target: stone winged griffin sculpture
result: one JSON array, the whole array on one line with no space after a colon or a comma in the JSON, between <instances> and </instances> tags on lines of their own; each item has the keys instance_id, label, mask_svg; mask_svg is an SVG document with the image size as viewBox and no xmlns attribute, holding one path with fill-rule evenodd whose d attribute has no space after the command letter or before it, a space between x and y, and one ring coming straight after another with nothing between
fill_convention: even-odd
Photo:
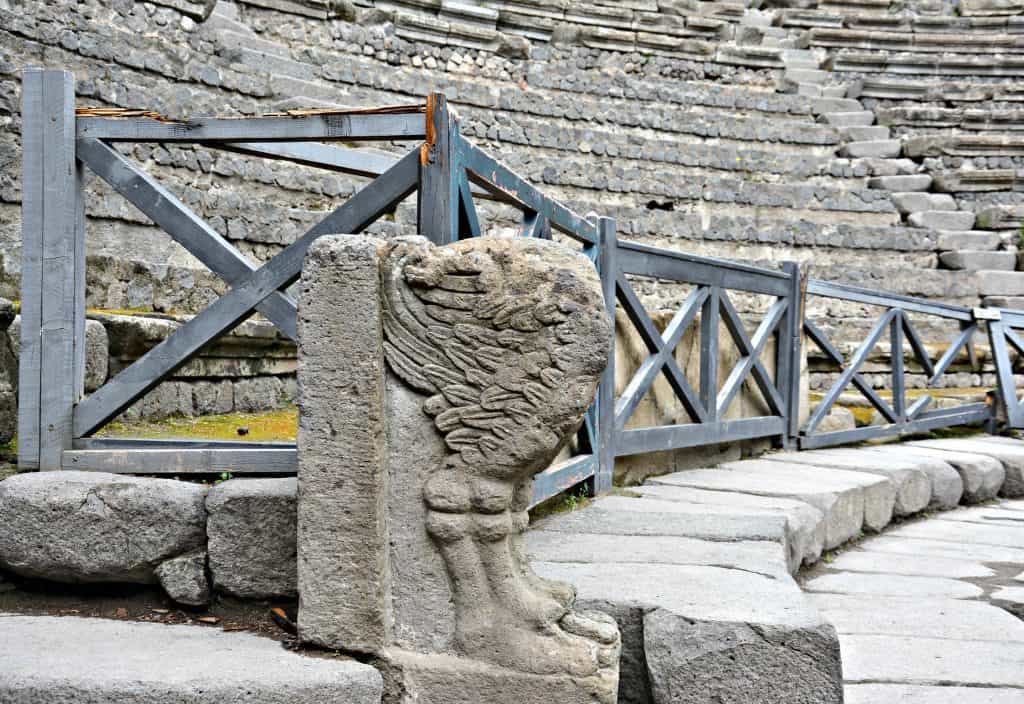
<instances>
[{"instance_id":1,"label":"stone winged griffin sculpture","mask_svg":"<svg viewBox=\"0 0 1024 704\"><path fill-rule=\"evenodd\" d=\"M612 623L570 611L575 595L570 585L545 581L531 571L520 540L527 525L532 476L546 468L574 434L592 400L609 352L611 330L596 272L587 258L549 240L479 238L437 248L421 238L392 240L382 267L383 318L386 359L395 375L426 397L423 408L444 440L447 452L444 462L430 472L423 488L428 532L442 556L448 572L456 618L456 643L463 656L538 675L565 673L588 676L617 656L618 636Z\"/></svg>"}]
</instances>

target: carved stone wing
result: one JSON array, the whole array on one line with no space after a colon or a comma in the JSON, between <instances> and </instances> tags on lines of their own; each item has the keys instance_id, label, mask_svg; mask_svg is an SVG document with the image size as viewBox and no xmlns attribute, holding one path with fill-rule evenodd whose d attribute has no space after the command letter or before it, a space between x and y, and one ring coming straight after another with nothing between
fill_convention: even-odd
<instances>
[{"instance_id":1,"label":"carved stone wing","mask_svg":"<svg viewBox=\"0 0 1024 704\"><path fill-rule=\"evenodd\" d=\"M383 270L385 351L389 367L408 385L429 396L423 405L457 461L539 470L549 463L590 404L608 355L611 334L598 278L589 260L554 242L542 240L477 238L439 248L418 237L392 240Z\"/></svg>"}]
</instances>

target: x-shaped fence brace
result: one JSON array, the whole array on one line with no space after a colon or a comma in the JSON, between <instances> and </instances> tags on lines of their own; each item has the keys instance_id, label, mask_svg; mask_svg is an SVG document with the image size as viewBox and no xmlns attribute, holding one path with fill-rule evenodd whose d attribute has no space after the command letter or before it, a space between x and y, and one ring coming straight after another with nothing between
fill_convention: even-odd
<instances>
[{"instance_id":1,"label":"x-shaped fence brace","mask_svg":"<svg viewBox=\"0 0 1024 704\"><path fill-rule=\"evenodd\" d=\"M1015 428L1024 428L1024 404L1017 394L1013 372L1013 364L1007 343L1016 350L1018 363L1024 355L1024 341L1015 329L1024 328L1024 313L1002 309L987 312L987 324L990 344L996 367L997 383L1000 398L1006 413L1006 421L1009 426ZM981 315L986 316L986 312L982 310Z\"/></svg>"}]
</instances>

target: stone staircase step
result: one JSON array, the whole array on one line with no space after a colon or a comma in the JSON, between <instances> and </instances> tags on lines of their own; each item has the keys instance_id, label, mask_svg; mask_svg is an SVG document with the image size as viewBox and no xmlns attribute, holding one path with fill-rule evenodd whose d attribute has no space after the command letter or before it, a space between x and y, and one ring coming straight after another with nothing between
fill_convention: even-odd
<instances>
[{"instance_id":1,"label":"stone staircase step","mask_svg":"<svg viewBox=\"0 0 1024 704\"><path fill-rule=\"evenodd\" d=\"M805 83L812 84L824 84L832 73L823 70L807 68L795 68L787 67L783 74L784 80L795 84Z\"/></svg>"},{"instance_id":2,"label":"stone staircase step","mask_svg":"<svg viewBox=\"0 0 1024 704\"><path fill-rule=\"evenodd\" d=\"M898 174L896 175L889 175L877 176L869 179L867 184L868 188L886 190L898 192L923 191L927 191L932 183L932 176L927 174Z\"/></svg>"},{"instance_id":3,"label":"stone staircase step","mask_svg":"<svg viewBox=\"0 0 1024 704\"><path fill-rule=\"evenodd\" d=\"M814 51L808 50L789 49L783 51L781 55L784 65L788 68L805 68L816 69L820 67L823 56Z\"/></svg>"},{"instance_id":4,"label":"stone staircase step","mask_svg":"<svg viewBox=\"0 0 1024 704\"><path fill-rule=\"evenodd\" d=\"M991 296L1024 297L1024 271L979 270L976 274L978 282L979 294L986 297Z\"/></svg>"},{"instance_id":5,"label":"stone staircase step","mask_svg":"<svg viewBox=\"0 0 1024 704\"><path fill-rule=\"evenodd\" d=\"M1005 479L999 495L1010 498L1024 496L1024 441L1014 440L991 442L989 438L945 438L941 439L924 440L907 443L908 448L917 446L961 453L978 454L994 458L1003 464L1005 471ZM991 277L1013 277L1024 292L1024 272L979 272L979 278L983 281Z\"/></svg>"},{"instance_id":6,"label":"stone staircase step","mask_svg":"<svg viewBox=\"0 0 1024 704\"><path fill-rule=\"evenodd\" d=\"M977 228L987 230L1002 230L1009 229L1018 230L1024 226L1024 205L1006 205L1004 206L993 206L981 209L977 213Z\"/></svg>"},{"instance_id":7,"label":"stone staircase step","mask_svg":"<svg viewBox=\"0 0 1024 704\"><path fill-rule=\"evenodd\" d=\"M940 263L945 267L950 269L971 271L988 270L1012 271L1016 269L1017 252L989 251L977 251L963 250L944 252L940 254Z\"/></svg>"},{"instance_id":8,"label":"stone staircase step","mask_svg":"<svg viewBox=\"0 0 1024 704\"><path fill-rule=\"evenodd\" d=\"M890 137L890 131L888 127L871 125L873 126L853 126L840 128L840 135L845 139L851 141L872 141L885 140Z\"/></svg>"},{"instance_id":9,"label":"stone staircase step","mask_svg":"<svg viewBox=\"0 0 1024 704\"><path fill-rule=\"evenodd\" d=\"M849 89L848 85L844 84L834 85L824 85L801 83L796 87L796 94L814 98L820 97L835 98L842 98L848 95Z\"/></svg>"},{"instance_id":10,"label":"stone staircase step","mask_svg":"<svg viewBox=\"0 0 1024 704\"><path fill-rule=\"evenodd\" d=\"M951 466L960 476L963 489L960 502L970 504L984 502L996 497L1005 480L1006 473L1002 463L994 458L982 454L941 450L896 443L891 443L884 446L867 448L867 451L875 452L889 458L895 457L899 458L908 457L916 459L927 458L939 460Z\"/></svg>"},{"instance_id":11,"label":"stone staircase step","mask_svg":"<svg viewBox=\"0 0 1024 704\"><path fill-rule=\"evenodd\" d=\"M828 113L857 112L863 112L863 107L859 101L851 98L822 98L810 102L813 114L823 115Z\"/></svg>"},{"instance_id":12,"label":"stone staircase step","mask_svg":"<svg viewBox=\"0 0 1024 704\"><path fill-rule=\"evenodd\" d=\"M957 205L953 197L946 194L938 194L912 191L910 192L896 192L891 195L892 201L901 214L909 214L913 212L936 210L941 211L952 211L957 209Z\"/></svg>"},{"instance_id":13,"label":"stone staircase step","mask_svg":"<svg viewBox=\"0 0 1024 704\"><path fill-rule=\"evenodd\" d=\"M146 702L150 704L220 704L231 701L313 703L336 701L351 704L379 704L382 696L382 678L375 668L350 659L301 656L283 649L280 643L266 637L199 626L160 624L68 616L59 617L0 614L0 701Z\"/></svg>"},{"instance_id":14,"label":"stone staircase step","mask_svg":"<svg viewBox=\"0 0 1024 704\"><path fill-rule=\"evenodd\" d=\"M955 231L939 230L936 248L940 251L962 250L979 251L994 251L1001 245L1001 238L997 233L977 230Z\"/></svg>"},{"instance_id":15,"label":"stone staircase step","mask_svg":"<svg viewBox=\"0 0 1024 704\"><path fill-rule=\"evenodd\" d=\"M942 229L963 230L969 230L973 228L975 223L975 213L968 211L958 211L928 210L910 213L907 217L908 224L912 226L936 230Z\"/></svg>"},{"instance_id":16,"label":"stone staircase step","mask_svg":"<svg viewBox=\"0 0 1024 704\"><path fill-rule=\"evenodd\" d=\"M901 156L901 144L900 140L893 140L880 140L856 142L851 142L844 145L840 151L840 155L852 158L871 157L879 157L884 158Z\"/></svg>"},{"instance_id":17,"label":"stone staircase step","mask_svg":"<svg viewBox=\"0 0 1024 704\"><path fill-rule=\"evenodd\" d=\"M839 572L824 575L810 580L803 585L805 590L812 593L821 593L855 595L869 597L900 596L912 596L920 598L975 599L984 593L981 587L962 581L945 577L932 577L879 574L869 574L858 572ZM851 679L847 673L846 678Z\"/></svg>"}]
</instances>

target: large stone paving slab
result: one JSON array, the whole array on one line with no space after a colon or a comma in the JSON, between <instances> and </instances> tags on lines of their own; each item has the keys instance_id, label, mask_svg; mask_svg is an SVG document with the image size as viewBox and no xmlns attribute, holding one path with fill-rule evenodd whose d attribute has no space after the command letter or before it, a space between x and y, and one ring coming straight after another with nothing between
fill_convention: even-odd
<instances>
[{"instance_id":1,"label":"large stone paving slab","mask_svg":"<svg viewBox=\"0 0 1024 704\"><path fill-rule=\"evenodd\" d=\"M979 437L977 438L951 438L924 440L907 443L910 447L917 446L959 452L979 454L995 458L1005 466L1005 480L999 495L1006 497L1017 497L1024 496L1024 442L1009 440L1000 441L993 438Z\"/></svg>"},{"instance_id":2,"label":"large stone paving slab","mask_svg":"<svg viewBox=\"0 0 1024 704\"><path fill-rule=\"evenodd\" d=\"M1004 562L1024 564L1024 547L1019 548L944 540L905 538L882 535L862 544L860 548L866 551L924 557L932 556L936 557L969 560L978 560L984 562Z\"/></svg>"},{"instance_id":3,"label":"large stone paving slab","mask_svg":"<svg viewBox=\"0 0 1024 704\"><path fill-rule=\"evenodd\" d=\"M1024 642L1024 623L1003 609L981 601L958 599L817 593L808 595L812 602L840 634L850 634L916 636L955 639Z\"/></svg>"},{"instance_id":4,"label":"large stone paving slab","mask_svg":"<svg viewBox=\"0 0 1024 704\"><path fill-rule=\"evenodd\" d=\"M340 657L308 657L289 652L274 640L245 633L226 633L218 629L193 626L173 626L125 621L66 617L0 615L0 701L9 704L40 704L44 702L74 702L78 704L225 704L244 701L265 704L319 704L326 701L348 704L379 704L382 690L381 676L373 667Z\"/></svg>"},{"instance_id":5,"label":"large stone paving slab","mask_svg":"<svg viewBox=\"0 0 1024 704\"><path fill-rule=\"evenodd\" d=\"M911 467L927 475L931 485L931 497L927 507L940 510L950 509L960 504L964 491L964 485L960 474L954 466L940 458L912 455L905 452L903 445L890 444L874 450L867 448L862 449L840 448L830 451L836 455L836 462L843 455L851 465L862 464L868 467Z\"/></svg>"},{"instance_id":6,"label":"large stone paving slab","mask_svg":"<svg viewBox=\"0 0 1024 704\"><path fill-rule=\"evenodd\" d=\"M891 444L876 448L870 450L889 457L896 456L904 456L936 459L949 464L960 474L963 487L963 495L961 499L962 503L979 503L996 497L1005 480L1006 472L1002 463L993 457L973 452L959 452L948 450L938 450L930 447Z\"/></svg>"},{"instance_id":7,"label":"large stone paving slab","mask_svg":"<svg viewBox=\"0 0 1024 704\"><path fill-rule=\"evenodd\" d=\"M896 495L893 513L898 516L912 515L919 512L928 506L932 497L932 482L927 473L909 463L894 462L891 458L884 458L864 450L851 450L835 449L800 452L782 452L765 455L763 459L791 464L805 464L823 468L842 469L880 475L889 478L896 485Z\"/></svg>"},{"instance_id":8,"label":"large stone paving slab","mask_svg":"<svg viewBox=\"0 0 1024 704\"><path fill-rule=\"evenodd\" d=\"M980 587L958 580L945 578L839 572L816 577L805 583L804 587L807 591L864 595L891 596L941 597L965 599L980 597L984 592Z\"/></svg>"},{"instance_id":9,"label":"large stone paving slab","mask_svg":"<svg viewBox=\"0 0 1024 704\"><path fill-rule=\"evenodd\" d=\"M927 685L953 683L971 686L1024 687L1024 643L960 640L882 635L840 635L844 676L847 683L868 682L885 682ZM950 704L956 704L956 700L950 700Z\"/></svg>"},{"instance_id":10,"label":"large stone paving slab","mask_svg":"<svg viewBox=\"0 0 1024 704\"><path fill-rule=\"evenodd\" d=\"M938 520L928 520L901 526L892 530L889 535L897 537L917 538L1009 547L1018 549L1024 547L1024 526L1019 527L1001 524L997 525L985 525L967 522Z\"/></svg>"},{"instance_id":11,"label":"large stone paving slab","mask_svg":"<svg viewBox=\"0 0 1024 704\"><path fill-rule=\"evenodd\" d=\"M1019 689L954 687L944 686L939 687L881 684L864 684L862 685L848 685L845 689L845 704L1020 704L1024 696Z\"/></svg>"},{"instance_id":12,"label":"large stone paving slab","mask_svg":"<svg viewBox=\"0 0 1024 704\"><path fill-rule=\"evenodd\" d=\"M773 473L748 473L718 469L700 469L680 472L649 479L648 484L663 484L715 491L799 500L808 503L822 512L825 525L825 549L832 549L858 535L863 525L864 507L864 494L859 488L851 486L830 486L806 477L781 476Z\"/></svg>"},{"instance_id":13,"label":"large stone paving slab","mask_svg":"<svg viewBox=\"0 0 1024 704\"><path fill-rule=\"evenodd\" d=\"M947 577L957 579L995 576L995 571L979 562L965 559L954 559L931 556L923 557L907 554L894 554L865 550L852 550L841 554L828 565L833 569L856 572L914 576Z\"/></svg>"}]
</instances>

